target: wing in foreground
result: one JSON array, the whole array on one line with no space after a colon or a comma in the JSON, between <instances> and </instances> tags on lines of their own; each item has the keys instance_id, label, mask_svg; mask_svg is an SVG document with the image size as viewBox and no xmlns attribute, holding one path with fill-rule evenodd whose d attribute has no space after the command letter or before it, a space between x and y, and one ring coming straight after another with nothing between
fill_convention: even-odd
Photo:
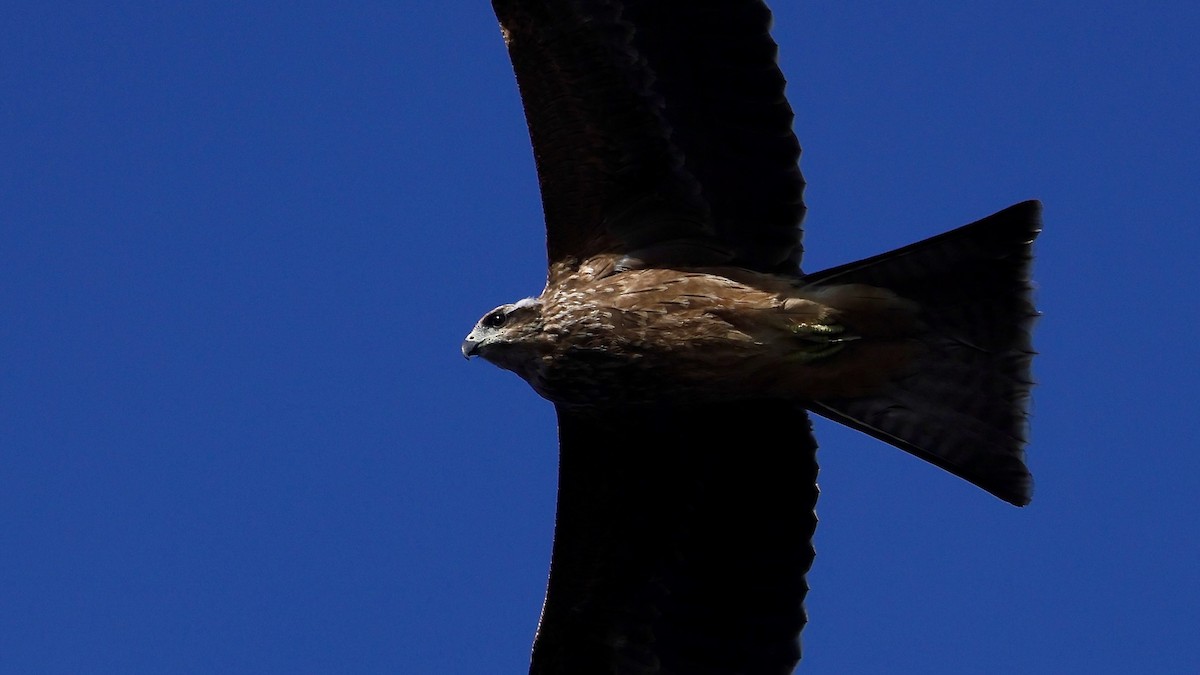
<instances>
[{"instance_id":1,"label":"wing in foreground","mask_svg":"<svg viewBox=\"0 0 1200 675\"><path fill-rule=\"evenodd\" d=\"M804 410L779 401L747 402L688 408L650 407L591 415L559 408L560 460L558 510L550 579L530 672L535 674L590 673L789 674L799 658L798 634L804 623L805 574L813 559L814 506L817 499L815 445Z\"/></svg>"}]
</instances>

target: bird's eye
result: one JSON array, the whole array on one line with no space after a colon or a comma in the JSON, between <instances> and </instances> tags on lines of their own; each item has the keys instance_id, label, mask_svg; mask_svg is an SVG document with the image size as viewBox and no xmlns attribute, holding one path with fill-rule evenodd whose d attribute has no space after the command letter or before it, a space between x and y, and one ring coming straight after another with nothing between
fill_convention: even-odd
<instances>
[{"instance_id":1,"label":"bird's eye","mask_svg":"<svg viewBox=\"0 0 1200 675\"><path fill-rule=\"evenodd\" d=\"M504 312L497 311L486 316L483 321L484 325L490 328L497 328L501 326L506 322L507 316Z\"/></svg>"}]
</instances>

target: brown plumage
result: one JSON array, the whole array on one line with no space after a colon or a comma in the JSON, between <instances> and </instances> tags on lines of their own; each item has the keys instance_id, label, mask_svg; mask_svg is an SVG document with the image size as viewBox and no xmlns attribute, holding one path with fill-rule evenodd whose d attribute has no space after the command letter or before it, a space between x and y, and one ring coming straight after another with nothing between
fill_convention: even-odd
<instances>
[{"instance_id":1,"label":"brown plumage","mask_svg":"<svg viewBox=\"0 0 1200 675\"><path fill-rule=\"evenodd\" d=\"M1030 245L1040 228L1040 206L1030 201L935 238L867 260L807 276L799 271L803 180L765 5L756 0L711 1L493 0L525 104L546 213L549 278L542 295L500 307L484 316L463 342L463 350L518 374L557 407L560 429L559 505L550 580L530 670L536 673L784 673L797 662L814 520L816 454L804 408L850 425L946 469L1017 505L1029 502L1031 484L1023 453L1033 308L1029 300Z\"/></svg>"},{"instance_id":2,"label":"brown plumage","mask_svg":"<svg viewBox=\"0 0 1200 675\"><path fill-rule=\"evenodd\" d=\"M560 405L594 408L614 405L724 401L768 397L798 402L867 396L910 363L918 346L912 339L919 331L916 305L886 290L865 285L806 286L791 279L736 268L652 269L628 270L599 278L583 273L565 275L538 298L496 310L468 336L466 349L524 377L539 394Z\"/></svg>"}]
</instances>

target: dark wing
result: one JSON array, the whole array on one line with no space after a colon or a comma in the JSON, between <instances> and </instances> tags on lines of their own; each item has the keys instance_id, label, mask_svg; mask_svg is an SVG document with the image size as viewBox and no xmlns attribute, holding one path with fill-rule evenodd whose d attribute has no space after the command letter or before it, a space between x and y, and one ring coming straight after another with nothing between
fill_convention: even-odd
<instances>
[{"instance_id":1,"label":"dark wing","mask_svg":"<svg viewBox=\"0 0 1200 675\"><path fill-rule=\"evenodd\" d=\"M618 418L596 418L559 408L561 455L557 522L548 594L534 649L531 673L586 675L593 673L712 675L734 673L753 675L790 673L800 656L798 635L804 623L805 574L813 559L814 506L817 497L815 447L804 413L782 402L764 401L701 408L632 410ZM783 432L782 420L800 421Z\"/></svg>"},{"instance_id":2,"label":"dark wing","mask_svg":"<svg viewBox=\"0 0 1200 675\"><path fill-rule=\"evenodd\" d=\"M770 11L758 0L654 0L632 1L576 0L492 0L504 32L522 96L537 165L546 220L549 263L571 263L601 252L670 251L662 255L677 263L680 250L696 264L712 264L700 252L723 250L727 262L755 270L796 274L801 252L799 223L803 216L803 181L797 165L800 149L791 129L792 111L784 96L784 80L776 63L777 47L769 35ZM681 241L702 246L670 245Z\"/></svg>"}]
</instances>

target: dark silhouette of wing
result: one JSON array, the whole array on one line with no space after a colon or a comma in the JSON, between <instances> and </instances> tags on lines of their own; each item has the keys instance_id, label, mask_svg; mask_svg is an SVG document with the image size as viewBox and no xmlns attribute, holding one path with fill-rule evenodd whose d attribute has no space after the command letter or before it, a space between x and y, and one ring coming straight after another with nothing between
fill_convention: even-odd
<instances>
[{"instance_id":1,"label":"dark silhouette of wing","mask_svg":"<svg viewBox=\"0 0 1200 675\"><path fill-rule=\"evenodd\" d=\"M803 413L780 401L760 401L695 408L634 409L619 417L593 417L559 408L560 458L558 512L549 587L533 655L531 673L588 675L593 673L713 675L735 673L753 675L790 673L800 655L798 636L804 621L805 574L812 561L816 483L815 445ZM786 432L779 421L792 420Z\"/></svg>"},{"instance_id":2,"label":"dark silhouette of wing","mask_svg":"<svg viewBox=\"0 0 1200 675\"><path fill-rule=\"evenodd\" d=\"M521 92L537 165L545 213L549 263L583 259L597 253L643 251L681 240L706 246L670 249L694 257L709 249L724 251L724 259L742 267L769 272L798 274L803 181L797 165L800 148L791 130L792 112L784 96L784 81L776 62L777 47L769 35L770 11L758 0L625 0L494 0Z\"/></svg>"}]
</instances>

